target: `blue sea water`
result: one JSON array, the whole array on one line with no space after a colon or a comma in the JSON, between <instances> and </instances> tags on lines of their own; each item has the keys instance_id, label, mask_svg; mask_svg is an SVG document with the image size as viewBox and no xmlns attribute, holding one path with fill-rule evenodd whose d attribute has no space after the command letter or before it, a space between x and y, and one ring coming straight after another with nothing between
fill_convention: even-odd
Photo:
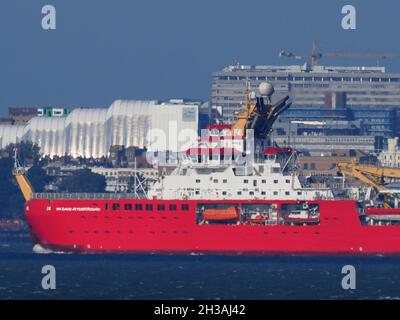
<instances>
[{"instance_id":1,"label":"blue sea water","mask_svg":"<svg viewBox=\"0 0 400 320\"><path fill-rule=\"evenodd\" d=\"M400 258L376 257L331 257L257 256L155 255L105 255L83 254L38 254L32 252L32 245L29 239L0 241L0 299L228 299L400 299ZM56 269L56 290L47 291L42 289L41 284L42 277L41 270L44 265L53 265ZM342 276L341 271L343 266L351 264L356 268L356 290L343 290L341 284Z\"/></svg>"}]
</instances>

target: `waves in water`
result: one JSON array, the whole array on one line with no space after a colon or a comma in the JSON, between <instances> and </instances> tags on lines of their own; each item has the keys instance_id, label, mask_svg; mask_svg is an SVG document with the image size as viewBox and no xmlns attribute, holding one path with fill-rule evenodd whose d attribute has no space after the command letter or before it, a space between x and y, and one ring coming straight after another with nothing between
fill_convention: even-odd
<instances>
[{"instance_id":1,"label":"waves in water","mask_svg":"<svg viewBox=\"0 0 400 320\"><path fill-rule=\"evenodd\" d=\"M371 257L367 258L335 257L264 257L189 255L184 256L170 255L107 255L57 254L36 245L33 253L30 241L7 242L0 246L0 299L191 299L398 299L400 283L400 258ZM57 289L52 292L41 290L42 270L43 265L53 265L57 272ZM354 265L357 271L357 290L342 290L341 285L342 276L341 269L346 264Z\"/></svg>"},{"instance_id":2,"label":"waves in water","mask_svg":"<svg viewBox=\"0 0 400 320\"><path fill-rule=\"evenodd\" d=\"M54 253L54 251L45 248L39 244L35 244L32 249L33 252L37 254L47 254Z\"/></svg>"}]
</instances>

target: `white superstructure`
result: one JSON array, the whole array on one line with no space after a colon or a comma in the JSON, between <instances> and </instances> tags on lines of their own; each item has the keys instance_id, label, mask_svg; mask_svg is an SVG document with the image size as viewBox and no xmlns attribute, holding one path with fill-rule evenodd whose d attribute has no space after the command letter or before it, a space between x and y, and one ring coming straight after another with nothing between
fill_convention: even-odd
<instances>
[{"instance_id":1,"label":"white superstructure","mask_svg":"<svg viewBox=\"0 0 400 320\"><path fill-rule=\"evenodd\" d=\"M191 148L187 149L182 160L170 174L162 174L159 179L149 190L147 194L148 198L169 199L215 200L282 200L300 200L333 199L332 191L324 186L307 188L301 185L300 181L294 170L289 170L289 164L295 157L295 152L291 148L265 147L266 138L253 138L259 136L263 136L260 131L268 129L268 125L274 122L279 112L285 105L287 98L278 103L281 109L271 104L270 99L275 89L271 84L263 82L258 90L263 98L257 98L256 104L252 103L251 93L248 92L246 104L242 105L244 111L237 115L237 121L233 126L219 125L211 125L207 131L202 131L202 135ZM266 106L263 99L267 101Z\"/></svg>"},{"instance_id":2,"label":"white superstructure","mask_svg":"<svg viewBox=\"0 0 400 320\"><path fill-rule=\"evenodd\" d=\"M234 165L194 164L178 166L171 174L161 177L151 188L148 193L148 198L173 199L197 199L222 200L226 199L230 200L235 199L279 199L302 200L325 199L333 199L333 195L330 189L322 187L320 188L304 188L301 184L298 177L294 174L286 175L282 173L281 165L273 160L266 160L254 164L249 173L243 175L240 169Z\"/></svg>"}]
</instances>

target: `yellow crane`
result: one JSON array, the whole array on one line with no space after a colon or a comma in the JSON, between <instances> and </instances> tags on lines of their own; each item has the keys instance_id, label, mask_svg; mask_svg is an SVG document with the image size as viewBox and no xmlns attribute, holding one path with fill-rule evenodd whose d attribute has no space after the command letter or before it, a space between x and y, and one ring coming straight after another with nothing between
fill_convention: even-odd
<instances>
[{"instance_id":1,"label":"yellow crane","mask_svg":"<svg viewBox=\"0 0 400 320\"><path fill-rule=\"evenodd\" d=\"M381 167L377 166L360 164L355 161L349 162L339 162L337 165L337 172L356 178L362 182L369 185L374 187L379 191L385 190L387 189L384 184L384 178L396 178L400 179L400 168Z\"/></svg>"},{"instance_id":2,"label":"yellow crane","mask_svg":"<svg viewBox=\"0 0 400 320\"><path fill-rule=\"evenodd\" d=\"M246 94L246 103L241 105L244 111L235 113L236 119L235 123L233 123L231 128L232 134L232 135L239 134L240 136L244 136L247 125L254 113L257 104L251 101L249 88L248 87Z\"/></svg>"},{"instance_id":3,"label":"yellow crane","mask_svg":"<svg viewBox=\"0 0 400 320\"><path fill-rule=\"evenodd\" d=\"M370 186L374 188L380 193L385 193L385 207L392 207L388 204L390 196L386 191L390 191L385 185L385 178L395 178L400 179L400 168L381 167L377 166L360 164L353 160L352 162L339 162L337 165L337 171L342 174L353 177Z\"/></svg>"},{"instance_id":4,"label":"yellow crane","mask_svg":"<svg viewBox=\"0 0 400 320\"><path fill-rule=\"evenodd\" d=\"M231 135L239 135L243 137L246 135L246 129L253 129L255 138L266 138L271 132L273 123L276 121L279 115L291 106L291 102L288 102L289 95L274 103L271 102L271 97L274 91L273 87L270 83L262 82L259 89L262 96L255 99L257 100L252 100L249 85L246 90L246 102L242 104L243 112L235 112L236 120L231 127Z\"/></svg>"},{"instance_id":5,"label":"yellow crane","mask_svg":"<svg viewBox=\"0 0 400 320\"><path fill-rule=\"evenodd\" d=\"M25 201L29 201L32 197L34 190L26 175L26 173L25 169L21 166L20 165L17 158L17 150L15 147L14 152L14 165L13 174L15 177L18 185L24 197Z\"/></svg>"}]
</instances>

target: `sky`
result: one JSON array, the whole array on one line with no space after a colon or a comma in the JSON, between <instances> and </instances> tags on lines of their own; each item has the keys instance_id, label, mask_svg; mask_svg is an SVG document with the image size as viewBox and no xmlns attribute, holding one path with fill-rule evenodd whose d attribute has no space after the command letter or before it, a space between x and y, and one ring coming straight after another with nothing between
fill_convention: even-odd
<instances>
[{"instance_id":1,"label":"sky","mask_svg":"<svg viewBox=\"0 0 400 320\"><path fill-rule=\"evenodd\" d=\"M280 48L295 52L310 52L312 39L317 39L319 51L389 51L400 52L400 0L241 0L87 0L0 0L0 115L6 115L9 106L62 106L107 107L116 99L148 99L163 100L174 98L209 100L211 93L211 73L237 61L251 65L295 64L300 61L279 58L277 54ZM356 7L356 30L344 30L341 26L341 9L346 3ZM41 25L42 17L42 7L49 4L56 8L56 30L43 30ZM320 63L328 65L376 65L376 59L325 59ZM385 60L382 64L390 71L400 71L400 57Z\"/></svg>"}]
</instances>

